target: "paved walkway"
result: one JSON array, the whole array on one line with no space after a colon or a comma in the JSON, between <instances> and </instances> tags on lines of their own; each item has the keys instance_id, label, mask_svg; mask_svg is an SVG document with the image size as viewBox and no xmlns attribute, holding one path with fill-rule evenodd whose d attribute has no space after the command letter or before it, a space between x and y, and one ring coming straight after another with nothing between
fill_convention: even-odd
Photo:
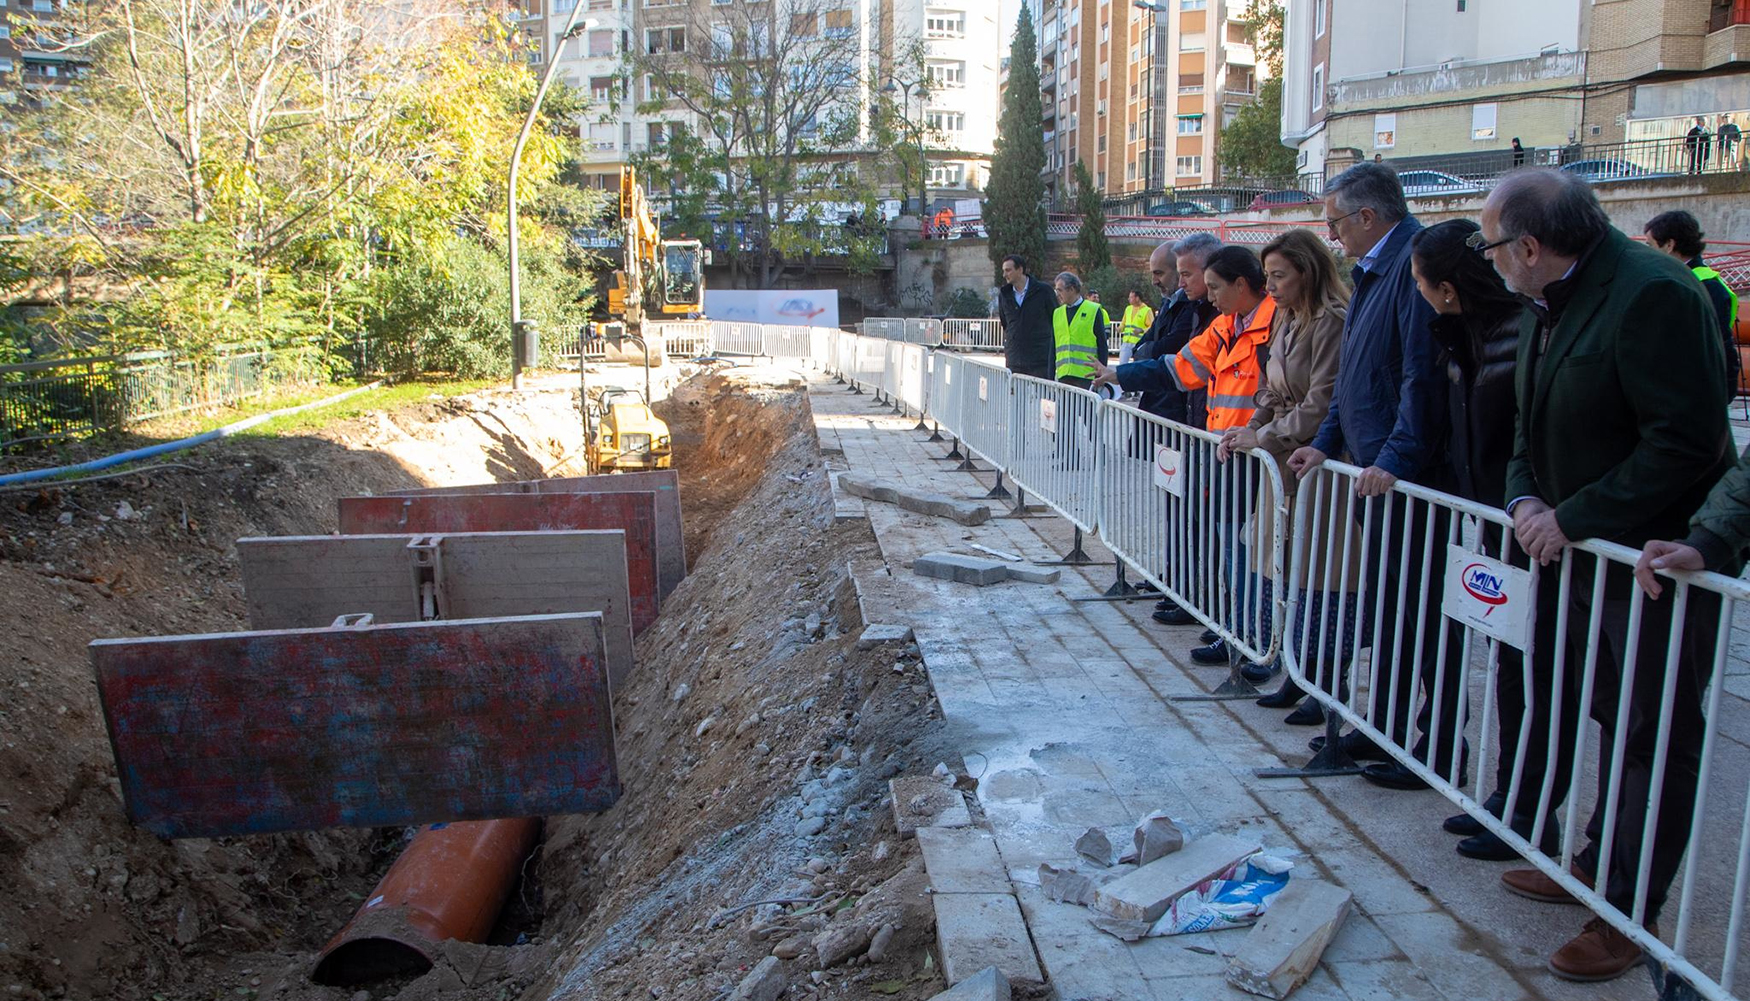
<instances>
[{"instance_id":1,"label":"paved walkway","mask_svg":"<svg viewBox=\"0 0 1750 1001\"><path fill-rule=\"evenodd\" d=\"M1595 988L1562 983L1544 971L1546 955L1579 929L1584 912L1528 902L1501 891L1497 876L1508 865L1464 859L1438 825L1454 809L1436 793L1390 793L1353 778L1307 781L1256 778L1253 768L1304 762L1306 738L1319 731L1281 726L1281 714L1247 703L1172 702L1173 694L1207 691L1225 677L1225 669L1190 668L1183 652L1196 644L1197 628L1165 628L1148 619L1151 604L1074 601L1099 594L1113 579L1110 565L1068 570L1055 587L1012 582L981 588L918 577L908 569L914 557L941 549L977 555L974 543L1044 561L1069 551L1071 528L1059 517L997 518L975 529L902 511L891 505L845 500L840 514L867 514L886 563L857 570L869 619L913 626L943 712L979 785L977 796L1020 899L1039 957L1060 998L1185 1000L1249 997L1223 983L1220 972L1245 931L1161 938L1128 945L1093 928L1084 908L1045 901L1036 884L1038 863L1077 864L1072 843L1089 825L1126 824L1163 808L1194 834L1222 831L1255 834L1266 847L1286 849L1312 874L1352 890L1357 908L1311 981L1294 995L1307 1001L1331 999L1623 999L1655 996L1645 974ZM898 480L907 486L965 497L983 495L995 478L958 472L915 425L826 380L810 388L816 424L830 467ZM1735 733L1733 765L1745 774L1748 732ZM1096 560L1112 558L1091 538L1086 545Z\"/></svg>"}]
</instances>

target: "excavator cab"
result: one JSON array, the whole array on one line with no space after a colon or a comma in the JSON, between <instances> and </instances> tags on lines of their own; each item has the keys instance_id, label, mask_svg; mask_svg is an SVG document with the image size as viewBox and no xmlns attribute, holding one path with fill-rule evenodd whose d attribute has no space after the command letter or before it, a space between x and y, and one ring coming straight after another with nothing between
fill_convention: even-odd
<instances>
[{"instance_id":1,"label":"excavator cab","mask_svg":"<svg viewBox=\"0 0 1750 1001\"><path fill-rule=\"evenodd\" d=\"M696 240L669 240L662 242L662 266L661 273L662 295L660 309L664 314L679 314L702 312L705 256L701 242Z\"/></svg>"}]
</instances>

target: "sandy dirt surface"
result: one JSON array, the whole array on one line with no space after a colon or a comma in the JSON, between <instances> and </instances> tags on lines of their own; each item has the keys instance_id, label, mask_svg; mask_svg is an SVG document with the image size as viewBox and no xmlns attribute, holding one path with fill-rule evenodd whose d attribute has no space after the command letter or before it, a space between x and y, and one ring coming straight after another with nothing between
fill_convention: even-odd
<instances>
[{"instance_id":1,"label":"sandy dirt surface","mask_svg":"<svg viewBox=\"0 0 1750 1001\"><path fill-rule=\"evenodd\" d=\"M779 370L702 375L678 386L658 410L673 424L693 572L639 643L637 674L614 699L624 798L602 816L554 818L490 945L453 948L429 975L354 989L318 988L305 978L315 953L365 897L411 832L390 828L164 842L127 824L84 646L96 638L244 629L245 609L233 541L242 536L332 532L336 497L403 487L574 474L579 440L575 394L489 392L368 414L294 437L233 439L172 458L180 466L93 483L0 493L0 580L7 626L0 634L0 989L6 998L492 999L562 997L716 998L777 948L792 995L925 997L942 988L915 845L899 839L884 801L887 776L934 767L936 710L914 648L856 649L859 622L847 568L875 546L864 522L836 523L801 384ZM720 911L770 897L799 902ZM880 961L869 961L868 939L881 936ZM830 964L813 945L826 931Z\"/></svg>"}]
</instances>

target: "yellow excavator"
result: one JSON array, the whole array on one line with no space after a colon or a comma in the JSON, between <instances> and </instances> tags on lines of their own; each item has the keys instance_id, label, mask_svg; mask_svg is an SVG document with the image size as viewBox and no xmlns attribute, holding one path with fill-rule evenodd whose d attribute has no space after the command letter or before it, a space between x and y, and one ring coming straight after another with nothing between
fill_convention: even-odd
<instances>
[{"instance_id":1,"label":"yellow excavator","mask_svg":"<svg viewBox=\"0 0 1750 1001\"><path fill-rule=\"evenodd\" d=\"M645 370L645 392L641 397L634 391L605 389L589 423L588 454L592 472L670 468L670 428L651 411L650 352L645 335L645 319L703 314L707 254L699 240L662 240L659 223L632 166L621 168L619 210L623 252L622 267L614 272L614 286L608 290L608 321L597 325L596 335L623 356L628 345L640 349Z\"/></svg>"}]
</instances>

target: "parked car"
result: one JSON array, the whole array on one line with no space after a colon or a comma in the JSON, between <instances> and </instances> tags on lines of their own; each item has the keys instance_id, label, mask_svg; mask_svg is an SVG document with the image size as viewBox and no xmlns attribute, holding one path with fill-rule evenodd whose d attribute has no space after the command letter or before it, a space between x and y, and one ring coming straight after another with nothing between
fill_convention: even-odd
<instances>
[{"instance_id":1,"label":"parked car","mask_svg":"<svg viewBox=\"0 0 1750 1001\"><path fill-rule=\"evenodd\" d=\"M1440 171L1424 169L1402 170L1398 176L1406 196L1451 195L1478 194L1485 190L1480 186L1451 174Z\"/></svg>"},{"instance_id":2,"label":"parked car","mask_svg":"<svg viewBox=\"0 0 1750 1001\"><path fill-rule=\"evenodd\" d=\"M1174 218L1207 216L1213 214L1210 209L1196 202L1180 200L1181 201L1162 202L1148 208L1145 215L1153 217L1169 217Z\"/></svg>"},{"instance_id":3,"label":"parked car","mask_svg":"<svg viewBox=\"0 0 1750 1001\"><path fill-rule=\"evenodd\" d=\"M1593 182L1652 176L1653 172L1625 160L1614 158L1594 158L1574 161L1560 166L1561 171L1578 174Z\"/></svg>"},{"instance_id":4,"label":"parked car","mask_svg":"<svg viewBox=\"0 0 1750 1001\"><path fill-rule=\"evenodd\" d=\"M1273 207L1313 203L1320 200L1317 196L1298 189L1286 189L1276 191L1266 192L1255 197L1249 207L1251 211L1263 211Z\"/></svg>"}]
</instances>

